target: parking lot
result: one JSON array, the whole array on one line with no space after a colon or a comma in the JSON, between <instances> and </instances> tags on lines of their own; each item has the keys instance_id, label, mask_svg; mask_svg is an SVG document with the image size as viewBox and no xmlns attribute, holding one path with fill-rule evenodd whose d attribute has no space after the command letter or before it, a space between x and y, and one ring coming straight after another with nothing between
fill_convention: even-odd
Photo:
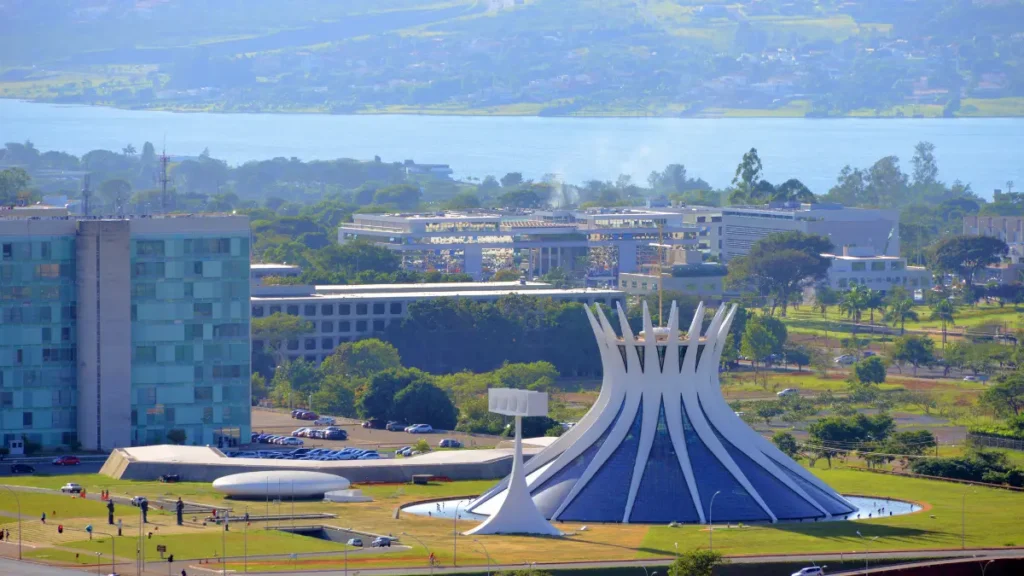
<instances>
[{"instance_id":1,"label":"parking lot","mask_svg":"<svg viewBox=\"0 0 1024 576\"><path fill-rule=\"evenodd\" d=\"M302 439L306 448L326 448L338 450L348 447L368 449L376 449L382 452L391 451L400 447L413 445L421 439L425 439L433 449L437 447L442 438L453 438L459 440L465 448L494 448L501 439L493 436L472 435L460 432L436 432L428 434L413 434L375 429L363 428L358 420L336 417L335 426L344 429L348 434L348 440ZM293 419L288 411L276 411L254 408L252 414L252 431L288 436L296 429L304 427L314 427L312 421ZM254 444L252 449L286 449L295 447Z\"/></svg>"}]
</instances>

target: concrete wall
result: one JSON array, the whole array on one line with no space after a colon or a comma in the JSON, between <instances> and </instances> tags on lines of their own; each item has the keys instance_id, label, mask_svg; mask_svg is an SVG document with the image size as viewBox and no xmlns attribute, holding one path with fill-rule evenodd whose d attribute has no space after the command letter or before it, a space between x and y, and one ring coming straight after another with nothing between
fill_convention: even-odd
<instances>
[{"instance_id":1,"label":"concrete wall","mask_svg":"<svg viewBox=\"0 0 1024 576\"><path fill-rule=\"evenodd\" d=\"M76 249L76 265L78 361L78 438L85 450L107 450L131 444L131 272L129 220L83 220L78 223L79 233Z\"/></svg>"}]
</instances>

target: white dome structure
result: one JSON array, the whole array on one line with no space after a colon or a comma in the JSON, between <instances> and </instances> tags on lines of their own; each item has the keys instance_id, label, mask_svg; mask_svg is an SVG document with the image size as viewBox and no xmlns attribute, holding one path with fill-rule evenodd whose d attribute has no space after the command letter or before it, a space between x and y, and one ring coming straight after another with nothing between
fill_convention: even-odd
<instances>
[{"instance_id":1,"label":"white dome structure","mask_svg":"<svg viewBox=\"0 0 1024 576\"><path fill-rule=\"evenodd\" d=\"M642 334L634 337L621 306L616 310L623 335L617 335L604 313L586 311L598 342L604 373L601 391L593 407L575 426L524 465L529 492L542 515L551 521L647 523L767 522L815 520L850 514L855 507L745 424L727 404L721 394L717 367L737 308L719 307L703 337L700 333L706 310L701 302L686 333L678 331L678 308L673 302L667 328L654 328L645 302ZM507 478L469 505L469 512L492 515L505 498Z\"/></svg>"},{"instance_id":2,"label":"white dome structure","mask_svg":"<svg viewBox=\"0 0 1024 576\"><path fill-rule=\"evenodd\" d=\"M278 470L274 471L247 472L221 477L213 482L214 489L228 496L239 498L302 498L321 497L328 492L348 489L351 483L346 478L332 474L320 472L293 470Z\"/></svg>"}]
</instances>

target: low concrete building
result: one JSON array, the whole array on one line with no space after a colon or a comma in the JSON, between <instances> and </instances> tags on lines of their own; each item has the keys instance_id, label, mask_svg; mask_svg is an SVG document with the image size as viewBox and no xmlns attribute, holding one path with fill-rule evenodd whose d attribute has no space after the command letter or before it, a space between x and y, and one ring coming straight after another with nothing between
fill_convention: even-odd
<instances>
[{"instance_id":1,"label":"low concrete building","mask_svg":"<svg viewBox=\"0 0 1024 576\"><path fill-rule=\"evenodd\" d=\"M724 265L716 263L703 263L701 252L690 250L668 250L664 258L665 262L660 270L655 266L649 267L644 273L620 274L619 286L626 294L639 296L657 293L660 287L663 291L671 291L699 297L706 300L717 301L722 300L724 289L723 283L728 271Z\"/></svg>"},{"instance_id":2,"label":"low concrete building","mask_svg":"<svg viewBox=\"0 0 1024 576\"><path fill-rule=\"evenodd\" d=\"M1008 257L1013 264L1024 264L1024 216L986 216L972 215L964 217L963 230L963 235L980 235L998 238L1006 242L1010 249Z\"/></svg>"},{"instance_id":3,"label":"low concrete building","mask_svg":"<svg viewBox=\"0 0 1024 576\"><path fill-rule=\"evenodd\" d=\"M893 256L877 256L870 247L845 246L841 254L821 254L833 260L824 284L836 290L845 291L856 285L861 285L884 293L897 286L901 286L909 291L926 290L932 286L932 275L925 267L908 266L905 258Z\"/></svg>"},{"instance_id":4,"label":"low concrete building","mask_svg":"<svg viewBox=\"0 0 1024 576\"><path fill-rule=\"evenodd\" d=\"M390 323L406 317L410 304L418 301L442 298L459 298L482 302L494 302L503 297L514 294L589 304L598 303L613 307L626 299L623 291L608 289L557 289L548 284L535 282L481 282L469 283L310 286L300 285L264 286L252 289L251 314L254 319L281 313L300 317L312 323L313 331L287 343L284 352L291 360L302 359L312 362L321 362L343 343L369 337L384 331ZM254 338L253 351L263 350L265 342Z\"/></svg>"}]
</instances>

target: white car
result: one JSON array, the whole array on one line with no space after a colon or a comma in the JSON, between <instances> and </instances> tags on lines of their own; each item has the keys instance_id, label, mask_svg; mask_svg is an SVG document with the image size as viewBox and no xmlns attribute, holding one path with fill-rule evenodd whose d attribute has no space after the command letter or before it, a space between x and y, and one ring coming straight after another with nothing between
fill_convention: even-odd
<instances>
[{"instance_id":1,"label":"white car","mask_svg":"<svg viewBox=\"0 0 1024 576\"><path fill-rule=\"evenodd\" d=\"M313 424L320 425L334 425L336 420L332 417L325 416L321 416L321 417L315 420Z\"/></svg>"},{"instance_id":2,"label":"white car","mask_svg":"<svg viewBox=\"0 0 1024 576\"><path fill-rule=\"evenodd\" d=\"M798 395L798 389L788 388L777 393L777 397L782 397L793 396Z\"/></svg>"},{"instance_id":3,"label":"white car","mask_svg":"<svg viewBox=\"0 0 1024 576\"><path fill-rule=\"evenodd\" d=\"M849 365L854 364L857 360L856 356L848 355L843 355L835 358L834 361L836 364L843 365Z\"/></svg>"},{"instance_id":4,"label":"white car","mask_svg":"<svg viewBox=\"0 0 1024 576\"><path fill-rule=\"evenodd\" d=\"M293 437L289 437L282 440L281 444L291 446L302 446L303 442L301 439Z\"/></svg>"},{"instance_id":5,"label":"white car","mask_svg":"<svg viewBox=\"0 0 1024 576\"><path fill-rule=\"evenodd\" d=\"M428 424L416 424L407 428L406 431L413 434L420 433L429 433L433 432L433 428Z\"/></svg>"},{"instance_id":6,"label":"white car","mask_svg":"<svg viewBox=\"0 0 1024 576\"><path fill-rule=\"evenodd\" d=\"M815 567L806 567L792 574L791 576L825 576L822 567L813 566Z\"/></svg>"},{"instance_id":7,"label":"white car","mask_svg":"<svg viewBox=\"0 0 1024 576\"><path fill-rule=\"evenodd\" d=\"M81 493L82 489L81 485L77 483L73 483L69 482L62 486L60 490L63 493Z\"/></svg>"}]
</instances>

